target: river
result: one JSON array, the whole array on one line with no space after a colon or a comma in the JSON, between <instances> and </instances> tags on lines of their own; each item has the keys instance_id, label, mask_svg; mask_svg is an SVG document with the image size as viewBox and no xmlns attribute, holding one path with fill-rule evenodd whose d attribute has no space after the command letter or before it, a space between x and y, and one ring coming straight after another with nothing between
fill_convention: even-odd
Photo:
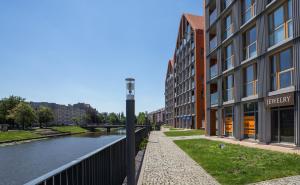
<instances>
[{"instance_id":1,"label":"river","mask_svg":"<svg viewBox=\"0 0 300 185\"><path fill-rule=\"evenodd\" d=\"M124 132L113 132L109 135L103 134L86 134L63 137L51 138L53 139L40 140L26 143L0 147L0 185L20 185L32 180L76 159L83 156L108 144L122 137Z\"/></svg>"}]
</instances>

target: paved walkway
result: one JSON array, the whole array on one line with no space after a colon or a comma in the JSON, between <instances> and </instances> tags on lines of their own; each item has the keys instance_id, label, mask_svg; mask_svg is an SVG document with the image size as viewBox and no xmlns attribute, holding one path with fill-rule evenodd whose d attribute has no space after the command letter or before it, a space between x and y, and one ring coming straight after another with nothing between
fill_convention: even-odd
<instances>
[{"instance_id":1,"label":"paved walkway","mask_svg":"<svg viewBox=\"0 0 300 185\"><path fill-rule=\"evenodd\" d=\"M141 185L218 185L219 183L212 177L201 167L186 154L178 147L173 143L173 141L165 136L162 131L155 131L151 132L144 159L143 165L138 184Z\"/></svg>"}]
</instances>

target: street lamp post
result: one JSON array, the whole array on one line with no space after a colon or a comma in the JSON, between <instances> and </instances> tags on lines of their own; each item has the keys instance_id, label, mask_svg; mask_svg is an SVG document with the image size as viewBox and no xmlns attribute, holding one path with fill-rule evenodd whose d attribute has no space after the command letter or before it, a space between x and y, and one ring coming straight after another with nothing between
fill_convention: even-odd
<instances>
[{"instance_id":1,"label":"street lamp post","mask_svg":"<svg viewBox=\"0 0 300 185\"><path fill-rule=\"evenodd\" d=\"M134 99L135 91L135 79L131 78L127 78L126 81L126 134L127 160L127 184L130 185L134 185L136 184L135 175L135 97Z\"/></svg>"}]
</instances>

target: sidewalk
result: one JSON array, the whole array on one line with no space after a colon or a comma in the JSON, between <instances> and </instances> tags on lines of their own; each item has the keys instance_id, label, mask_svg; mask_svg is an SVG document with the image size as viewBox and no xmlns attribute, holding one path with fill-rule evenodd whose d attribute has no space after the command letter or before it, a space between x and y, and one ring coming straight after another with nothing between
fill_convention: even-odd
<instances>
[{"instance_id":1,"label":"sidewalk","mask_svg":"<svg viewBox=\"0 0 300 185\"><path fill-rule=\"evenodd\" d=\"M139 181L138 182L139 185L218 185L219 183L212 177L201 167L186 154L178 147L173 143L173 141L165 136L162 131L155 131L151 132L144 159Z\"/></svg>"}]
</instances>

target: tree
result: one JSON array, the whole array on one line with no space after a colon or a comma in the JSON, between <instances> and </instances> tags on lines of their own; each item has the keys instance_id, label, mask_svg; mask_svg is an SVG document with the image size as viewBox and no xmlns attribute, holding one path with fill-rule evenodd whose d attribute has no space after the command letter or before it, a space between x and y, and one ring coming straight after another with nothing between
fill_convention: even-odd
<instances>
[{"instance_id":1,"label":"tree","mask_svg":"<svg viewBox=\"0 0 300 185\"><path fill-rule=\"evenodd\" d=\"M110 113L108 116L108 120L110 124L114 124L119 122L118 116L114 113Z\"/></svg>"},{"instance_id":2,"label":"tree","mask_svg":"<svg viewBox=\"0 0 300 185\"><path fill-rule=\"evenodd\" d=\"M126 124L126 116L125 118L123 111L120 115L120 118L119 119L121 124Z\"/></svg>"},{"instance_id":3,"label":"tree","mask_svg":"<svg viewBox=\"0 0 300 185\"><path fill-rule=\"evenodd\" d=\"M137 124L142 125L146 124L147 118L146 119L146 114L144 112L140 112L138 115L137 120Z\"/></svg>"},{"instance_id":4,"label":"tree","mask_svg":"<svg viewBox=\"0 0 300 185\"><path fill-rule=\"evenodd\" d=\"M47 128L49 122L53 121L54 119L53 111L50 108L43 106L39 108L37 112L38 119L40 126L41 129L42 127L42 125L45 124Z\"/></svg>"},{"instance_id":5,"label":"tree","mask_svg":"<svg viewBox=\"0 0 300 185\"><path fill-rule=\"evenodd\" d=\"M4 123L12 125L16 124L15 123L13 119L9 117L9 111L10 111L16 107L20 102L24 102L25 100L25 99L18 96L13 96L13 95L8 98L3 98L5 99L0 100L0 123Z\"/></svg>"},{"instance_id":6,"label":"tree","mask_svg":"<svg viewBox=\"0 0 300 185\"><path fill-rule=\"evenodd\" d=\"M72 120L76 125L79 125L82 119L81 117L73 117Z\"/></svg>"},{"instance_id":7,"label":"tree","mask_svg":"<svg viewBox=\"0 0 300 185\"><path fill-rule=\"evenodd\" d=\"M37 117L36 113L32 107L27 103L23 102L20 102L15 108L11 110L8 116L9 119L13 119L16 123L22 126L23 130L28 127L32 125L37 119Z\"/></svg>"}]
</instances>

